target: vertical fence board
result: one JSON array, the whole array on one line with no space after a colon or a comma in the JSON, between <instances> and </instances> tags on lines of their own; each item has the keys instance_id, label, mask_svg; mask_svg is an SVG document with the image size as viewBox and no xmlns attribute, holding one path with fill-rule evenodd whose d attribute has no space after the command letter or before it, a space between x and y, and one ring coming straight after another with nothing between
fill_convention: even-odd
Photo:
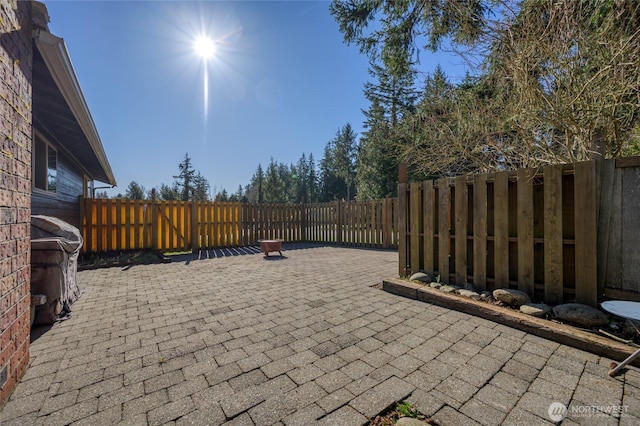
<instances>
[{"instance_id":1,"label":"vertical fence board","mask_svg":"<svg viewBox=\"0 0 640 426\"><path fill-rule=\"evenodd\" d=\"M390 241L388 237L391 232L391 223L390 212L391 208L390 205L389 198L385 198L383 204L381 215L382 225L382 244L383 248L387 249L391 247Z\"/></svg>"},{"instance_id":2,"label":"vertical fence board","mask_svg":"<svg viewBox=\"0 0 640 426\"><path fill-rule=\"evenodd\" d=\"M473 179L473 278L474 286L481 291L486 289L486 281L487 269L486 267L487 245L487 174L476 174Z\"/></svg>"},{"instance_id":3,"label":"vertical fence board","mask_svg":"<svg viewBox=\"0 0 640 426\"><path fill-rule=\"evenodd\" d=\"M563 249L562 216L562 168L558 166L549 166L544 168L544 240L545 292L545 302L552 305L562 304L563 300Z\"/></svg>"},{"instance_id":4,"label":"vertical fence board","mask_svg":"<svg viewBox=\"0 0 640 426\"><path fill-rule=\"evenodd\" d=\"M163 234L165 237L169 236L162 249L167 250L175 246L175 242L177 238L176 231L174 224L175 217L174 215L174 211L176 203L175 201L162 202L165 206L165 212L160 219L164 221L166 228L167 228ZM159 209L162 208L160 204ZM162 212L162 210L159 211Z\"/></svg>"},{"instance_id":5,"label":"vertical fence board","mask_svg":"<svg viewBox=\"0 0 640 426\"><path fill-rule=\"evenodd\" d=\"M614 208L614 185L616 172L615 165L615 160L604 160L601 165L600 186L601 192L600 203L598 207L598 236L597 245L598 249L597 253L598 257L597 269L598 273L598 296L602 297L608 273L608 255L612 252L610 244L612 240L611 236L615 231L612 227L612 219Z\"/></svg>"},{"instance_id":6,"label":"vertical fence board","mask_svg":"<svg viewBox=\"0 0 640 426\"><path fill-rule=\"evenodd\" d=\"M535 170L531 169L520 169L517 173L517 236L518 240L517 244L518 256L518 289L525 292L533 297L534 285L534 220L533 187Z\"/></svg>"},{"instance_id":7,"label":"vertical fence board","mask_svg":"<svg viewBox=\"0 0 640 426\"><path fill-rule=\"evenodd\" d=\"M115 250L113 234L114 228L112 225L113 221L112 200L105 200L106 216L106 250Z\"/></svg>"},{"instance_id":8,"label":"vertical fence board","mask_svg":"<svg viewBox=\"0 0 640 426\"><path fill-rule=\"evenodd\" d=\"M227 240L225 246L229 247L230 246L237 246L237 242L234 237L235 237L234 227L235 219L235 203L228 203L227 212L225 217L226 225L226 234Z\"/></svg>"},{"instance_id":9,"label":"vertical fence board","mask_svg":"<svg viewBox=\"0 0 640 426\"><path fill-rule=\"evenodd\" d=\"M131 218L132 239L131 242L130 249L136 249L144 246L141 235L142 235L145 224L144 216L141 211L140 202L137 200L130 200Z\"/></svg>"},{"instance_id":10,"label":"vertical fence board","mask_svg":"<svg viewBox=\"0 0 640 426\"><path fill-rule=\"evenodd\" d=\"M442 178L438 180L439 207L438 218L438 245L439 259L438 264L439 268L438 272L440 276L441 281L448 284L450 280L450 275L449 271L451 242L450 235L450 220L451 194L448 178Z\"/></svg>"},{"instance_id":11,"label":"vertical fence board","mask_svg":"<svg viewBox=\"0 0 640 426\"><path fill-rule=\"evenodd\" d=\"M598 298L597 289L597 230L596 207L596 176L595 161L575 163L574 199L575 203L575 265L576 281L575 285L576 295L576 302L596 306Z\"/></svg>"},{"instance_id":12,"label":"vertical fence board","mask_svg":"<svg viewBox=\"0 0 640 426\"><path fill-rule=\"evenodd\" d=\"M435 216L434 212L435 206L435 191L433 185L433 181L426 181L423 186L423 235L423 261L424 269L430 273L434 273L434 238L435 232L434 228L435 224Z\"/></svg>"},{"instance_id":13,"label":"vertical fence board","mask_svg":"<svg viewBox=\"0 0 640 426\"><path fill-rule=\"evenodd\" d=\"M123 232L125 228L122 224L123 223L122 212L122 200L119 198L115 200L115 206L116 236L115 242L117 250L121 250L123 246Z\"/></svg>"},{"instance_id":14,"label":"vertical fence board","mask_svg":"<svg viewBox=\"0 0 640 426\"><path fill-rule=\"evenodd\" d=\"M104 200L98 200L97 207L97 243L98 251L105 251L105 248L103 244L103 206Z\"/></svg>"},{"instance_id":15,"label":"vertical fence board","mask_svg":"<svg viewBox=\"0 0 640 426\"><path fill-rule=\"evenodd\" d=\"M467 232L468 210L468 190L465 176L459 176L455 178L455 282L459 285L464 285L467 281Z\"/></svg>"},{"instance_id":16,"label":"vertical fence board","mask_svg":"<svg viewBox=\"0 0 640 426\"><path fill-rule=\"evenodd\" d=\"M193 202L188 204L189 207L190 225L191 223L190 232L191 237L190 246L192 250L198 250L199 248L198 228L197 209L197 202Z\"/></svg>"},{"instance_id":17,"label":"vertical fence board","mask_svg":"<svg viewBox=\"0 0 640 426\"><path fill-rule=\"evenodd\" d=\"M200 224L201 228L200 232L201 236L201 247L207 249L211 248L212 244L210 240L210 230L212 227L211 221L212 205L202 202L200 205Z\"/></svg>"},{"instance_id":18,"label":"vertical fence board","mask_svg":"<svg viewBox=\"0 0 640 426\"><path fill-rule=\"evenodd\" d=\"M421 200L421 184L418 182L409 183L410 189L410 211L409 215L410 229L410 234L409 238L410 250L411 273L417 273L420 269L420 254L421 212L422 203Z\"/></svg>"},{"instance_id":19,"label":"vertical fence board","mask_svg":"<svg viewBox=\"0 0 640 426\"><path fill-rule=\"evenodd\" d=\"M128 200L123 200L123 205L125 217L124 218L124 224L125 232L124 234L125 242L123 245L123 249L127 250L131 248L131 244L134 237L132 230L132 222L133 224L132 217L132 210L130 200L126 199Z\"/></svg>"},{"instance_id":20,"label":"vertical fence board","mask_svg":"<svg viewBox=\"0 0 640 426\"><path fill-rule=\"evenodd\" d=\"M398 186L399 209L398 214L398 230L399 270L400 277L407 276L408 271L407 268L407 224L407 184L401 182Z\"/></svg>"},{"instance_id":21,"label":"vertical fence board","mask_svg":"<svg viewBox=\"0 0 640 426\"><path fill-rule=\"evenodd\" d=\"M508 172L499 172L495 173L494 188L494 262L495 278L494 288L509 288L509 220L508 207L509 205Z\"/></svg>"}]
</instances>

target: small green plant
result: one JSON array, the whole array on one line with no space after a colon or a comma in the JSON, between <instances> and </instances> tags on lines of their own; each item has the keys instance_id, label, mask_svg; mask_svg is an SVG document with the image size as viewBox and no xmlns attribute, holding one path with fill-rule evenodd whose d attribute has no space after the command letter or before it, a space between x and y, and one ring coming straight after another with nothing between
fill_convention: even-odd
<instances>
[{"instance_id":1,"label":"small green plant","mask_svg":"<svg viewBox=\"0 0 640 426\"><path fill-rule=\"evenodd\" d=\"M438 274L436 277L436 283L440 284L441 278L440 274L439 276Z\"/></svg>"},{"instance_id":2,"label":"small green plant","mask_svg":"<svg viewBox=\"0 0 640 426\"><path fill-rule=\"evenodd\" d=\"M420 414L417 409L413 407L410 403L406 402L400 402L402 403L398 403L397 408L399 415L405 417L418 418Z\"/></svg>"}]
</instances>

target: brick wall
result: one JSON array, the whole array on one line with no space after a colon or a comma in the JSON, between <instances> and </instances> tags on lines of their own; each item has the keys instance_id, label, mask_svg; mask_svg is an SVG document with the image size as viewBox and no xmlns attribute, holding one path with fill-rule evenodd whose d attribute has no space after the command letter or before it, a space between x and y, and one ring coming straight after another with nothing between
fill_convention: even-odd
<instances>
[{"instance_id":1,"label":"brick wall","mask_svg":"<svg viewBox=\"0 0 640 426\"><path fill-rule=\"evenodd\" d=\"M3 406L27 367L29 360L30 318L30 204L31 180L31 107L32 45L31 2L12 0L1 0L0 5L0 280L0 408Z\"/></svg>"}]
</instances>

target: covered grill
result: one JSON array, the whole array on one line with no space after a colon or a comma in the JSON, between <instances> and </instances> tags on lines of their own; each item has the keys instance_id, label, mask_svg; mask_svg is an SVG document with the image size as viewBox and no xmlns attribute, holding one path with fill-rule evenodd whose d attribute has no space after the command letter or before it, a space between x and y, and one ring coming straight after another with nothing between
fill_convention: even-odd
<instances>
[{"instance_id":1,"label":"covered grill","mask_svg":"<svg viewBox=\"0 0 640 426\"><path fill-rule=\"evenodd\" d=\"M32 324L50 324L70 313L70 305L80 297L80 291L76 278L78 256L83 243L80 231L75 227L55 217L37 215L33 215L31 219L31 295L46 295L45 303L35 307L35 315Z\"/></svg>"}]
</instances>

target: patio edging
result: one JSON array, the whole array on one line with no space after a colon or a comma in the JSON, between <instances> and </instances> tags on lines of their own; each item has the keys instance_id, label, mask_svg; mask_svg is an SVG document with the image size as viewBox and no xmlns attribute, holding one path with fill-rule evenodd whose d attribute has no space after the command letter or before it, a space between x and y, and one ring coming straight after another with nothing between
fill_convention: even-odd
<instances>
[{"instance_id":1,"label":"patio edging","mask_svg":"<svg viewBox=\"0 0 640 426\"><path fill-rule=\"evenodd\" d=\"M541 337L617 361L622 361L638 349L605 337L590 333L569 325L556 323L545 319L535 317L506 308L477 301L460 295L447 293L418 284L395 278L383 279L383 290L393 294L455 310L486 319ZM640 366L640 359L636 359L631 365Z\"/></svg>"}]
</instances>

